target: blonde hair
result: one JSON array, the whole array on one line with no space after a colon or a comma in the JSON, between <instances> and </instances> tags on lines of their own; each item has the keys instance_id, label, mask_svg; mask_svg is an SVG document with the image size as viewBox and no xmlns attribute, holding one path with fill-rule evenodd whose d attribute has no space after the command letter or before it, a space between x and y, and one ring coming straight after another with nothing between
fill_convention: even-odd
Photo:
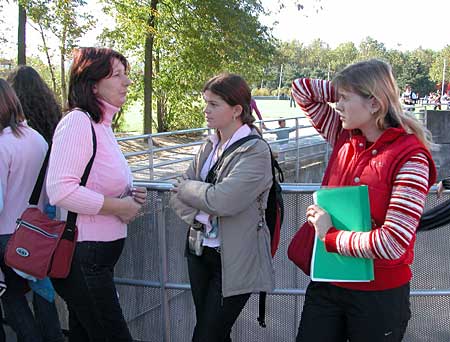
<instances>
[{"instance_id":1,"label":"blonde hair","mask_svg":"<svg viewBox=\"0 0 450 342\"><path fill-rule=\"evenodd\" d=\"M432 145L432 139L431 132L427 129L415 118L405 113L402 108L400 101L400 91L393 75L391 66L386 62L376 59L370 59L370 60L359 62L346 67L336 75L332 82L337 89L342 88L356 93L365 98L375 98L381 108L373 115L377 115L376 124L380 130L384 130L390 127L396 127L401 126L406 132L415 134L420 141L429 149Z\"/></svg>"}]
</instances>

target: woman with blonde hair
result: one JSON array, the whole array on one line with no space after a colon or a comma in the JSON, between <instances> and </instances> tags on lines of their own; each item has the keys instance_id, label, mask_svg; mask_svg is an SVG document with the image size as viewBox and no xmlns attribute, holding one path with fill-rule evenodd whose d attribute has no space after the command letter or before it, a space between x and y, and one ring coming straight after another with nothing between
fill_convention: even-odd
<instances>
[{"instance_id":1,"label":"woman with blonde hair","mask_svg":"<svg viewBox=\"0 0 450 342\"><path fill-rule=\"evenodd\" d=\"M317 205L307 207L306 217L329 252L347 256L374 259L374 280L369 282L311 282L308 287L296 342L343 342L347 341L358 342L401 341L410 318L409 286L416 231L429 189L436 179L436 171L429 149L431 142L429 133L417 120L403 113L400 102L400 94L390 66L382 61L373 59L348 66L336 75L332 82L322 80L302 78L293 81L292 92L294 98L318 132L332 145L333 149L322 184L328 186L368 185L373 229L369 232L340 231L333 227L329 214ZM335 108L328 103L336 103Z\"/></svg>"}]
</instances>

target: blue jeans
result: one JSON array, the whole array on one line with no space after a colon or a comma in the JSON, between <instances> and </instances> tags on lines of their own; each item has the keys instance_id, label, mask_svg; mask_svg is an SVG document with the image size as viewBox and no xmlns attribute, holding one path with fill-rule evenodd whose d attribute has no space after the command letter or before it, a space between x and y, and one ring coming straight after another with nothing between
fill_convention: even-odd
<instances>
[{"instance_id":1,"label":"blue jeans","mask_svg":"<svg viewBox=\"0 0 450 342\"><path fill-rule=\"evenodd\" d=\"M116 289L113 279L115 266L122 252L124 244L124 239L108 242L78 242L75 251L69 276L65 279L52 279L56 292L66 301L69 313L69 342L131 342L132 338L124 318L117 295Z\"/></svg>"},{"instance_id":2,"label":"blue jeans","mask_svg":"<svg viewBox=\"0 0 450 342\"><path fill-rule=\"evenodd\" d=\"M26 280L19 276L10 268L5 265L4 260L6 245L11 235L0 235L0 265L5 275L7 290L1 298L5 318L9 324L16 333L19 342L59 342L64 341L55 304L47 301L40 297L35 300L33 304L35 312L34 316L28 304L25 294L29 289ZM0 331L0 342L4 336Z\"/></svg>"}]
</instances>

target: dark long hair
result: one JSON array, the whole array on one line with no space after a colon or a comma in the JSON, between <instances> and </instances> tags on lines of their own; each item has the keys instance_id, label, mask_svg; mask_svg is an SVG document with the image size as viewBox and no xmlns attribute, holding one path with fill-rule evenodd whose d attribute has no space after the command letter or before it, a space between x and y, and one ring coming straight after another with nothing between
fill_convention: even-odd
<instances>
[{"instance_id":1,"label":"dark long hair","mask_svg":"<svg viewBox=\"0 0 450 342\"><path fill-rule=\"evenodd\" d=\"M4 79L0 78L0 135L5 127L10 127L14 135L19 136L21 134L19 125L25 118L20 102L14 91L10 86Z\"/></svg>"},{"instance_id":2,"label":"dark long hair","mask_svg":"<svg viewBox=\"0 0 450 342\"><path fill-rule=\"evenodd\" d=\"M129 71L129 65L125 57L121 54L109 48L103 48L86 47L84 48L74 49L72 65L70 69L69 79L68 110L78 107L89 112L93 120L98 123L103 119L103 112L99 100L92 90L97 82L112 75L113 70L112 63L113 59L117 59L125 66L125 72Z\"/></svg>"},{"instance_id":3,"label":"dark long hair","mask_svg":"<svg viewBox=\"0 0 450 342\"><path fill-rule=\"evenodd\" d=\"M22 65L18 67L8 76L7 80L15 91L21 103L25 117L29 125L41 134L49 145L51 143L55 129L62 115L60 106L56 99L54 94L35 69L29 66Z\"/></svg>"},{"instance_id":4,"label":"dark long hair","mask_svg":"<svg viewBox=\"0 0 450 342\"><path fill-rule=\"evenodd\" d=\"M251 99L251 91L245 80L239 75L228 73L222 73L208 80L204 86L202 91L203 93L208 90L222 98L225 102L231 106L240 105L243 109L240 118L243 124L247 124L252 127L257 128L253 125L254 119L250 105Z\"/></svg>"}]
</instances>

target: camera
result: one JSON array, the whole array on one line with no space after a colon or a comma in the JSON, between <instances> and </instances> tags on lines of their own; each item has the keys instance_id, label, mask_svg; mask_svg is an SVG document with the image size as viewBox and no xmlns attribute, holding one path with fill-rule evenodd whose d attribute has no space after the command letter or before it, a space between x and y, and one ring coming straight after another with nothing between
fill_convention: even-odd
<instances>
[{"instance_id":1,"label":"camera","mask_svg":"<svg viewBox=\"0 0 450 342\"><path fill-rule=\"evenodd\" d=\"M202 229L198 229L191 226L189 229L188 241L189 251L193 254L197 256L201 256L203 252L203 247L204 233Z\"/></svg>"}]
</instances>

